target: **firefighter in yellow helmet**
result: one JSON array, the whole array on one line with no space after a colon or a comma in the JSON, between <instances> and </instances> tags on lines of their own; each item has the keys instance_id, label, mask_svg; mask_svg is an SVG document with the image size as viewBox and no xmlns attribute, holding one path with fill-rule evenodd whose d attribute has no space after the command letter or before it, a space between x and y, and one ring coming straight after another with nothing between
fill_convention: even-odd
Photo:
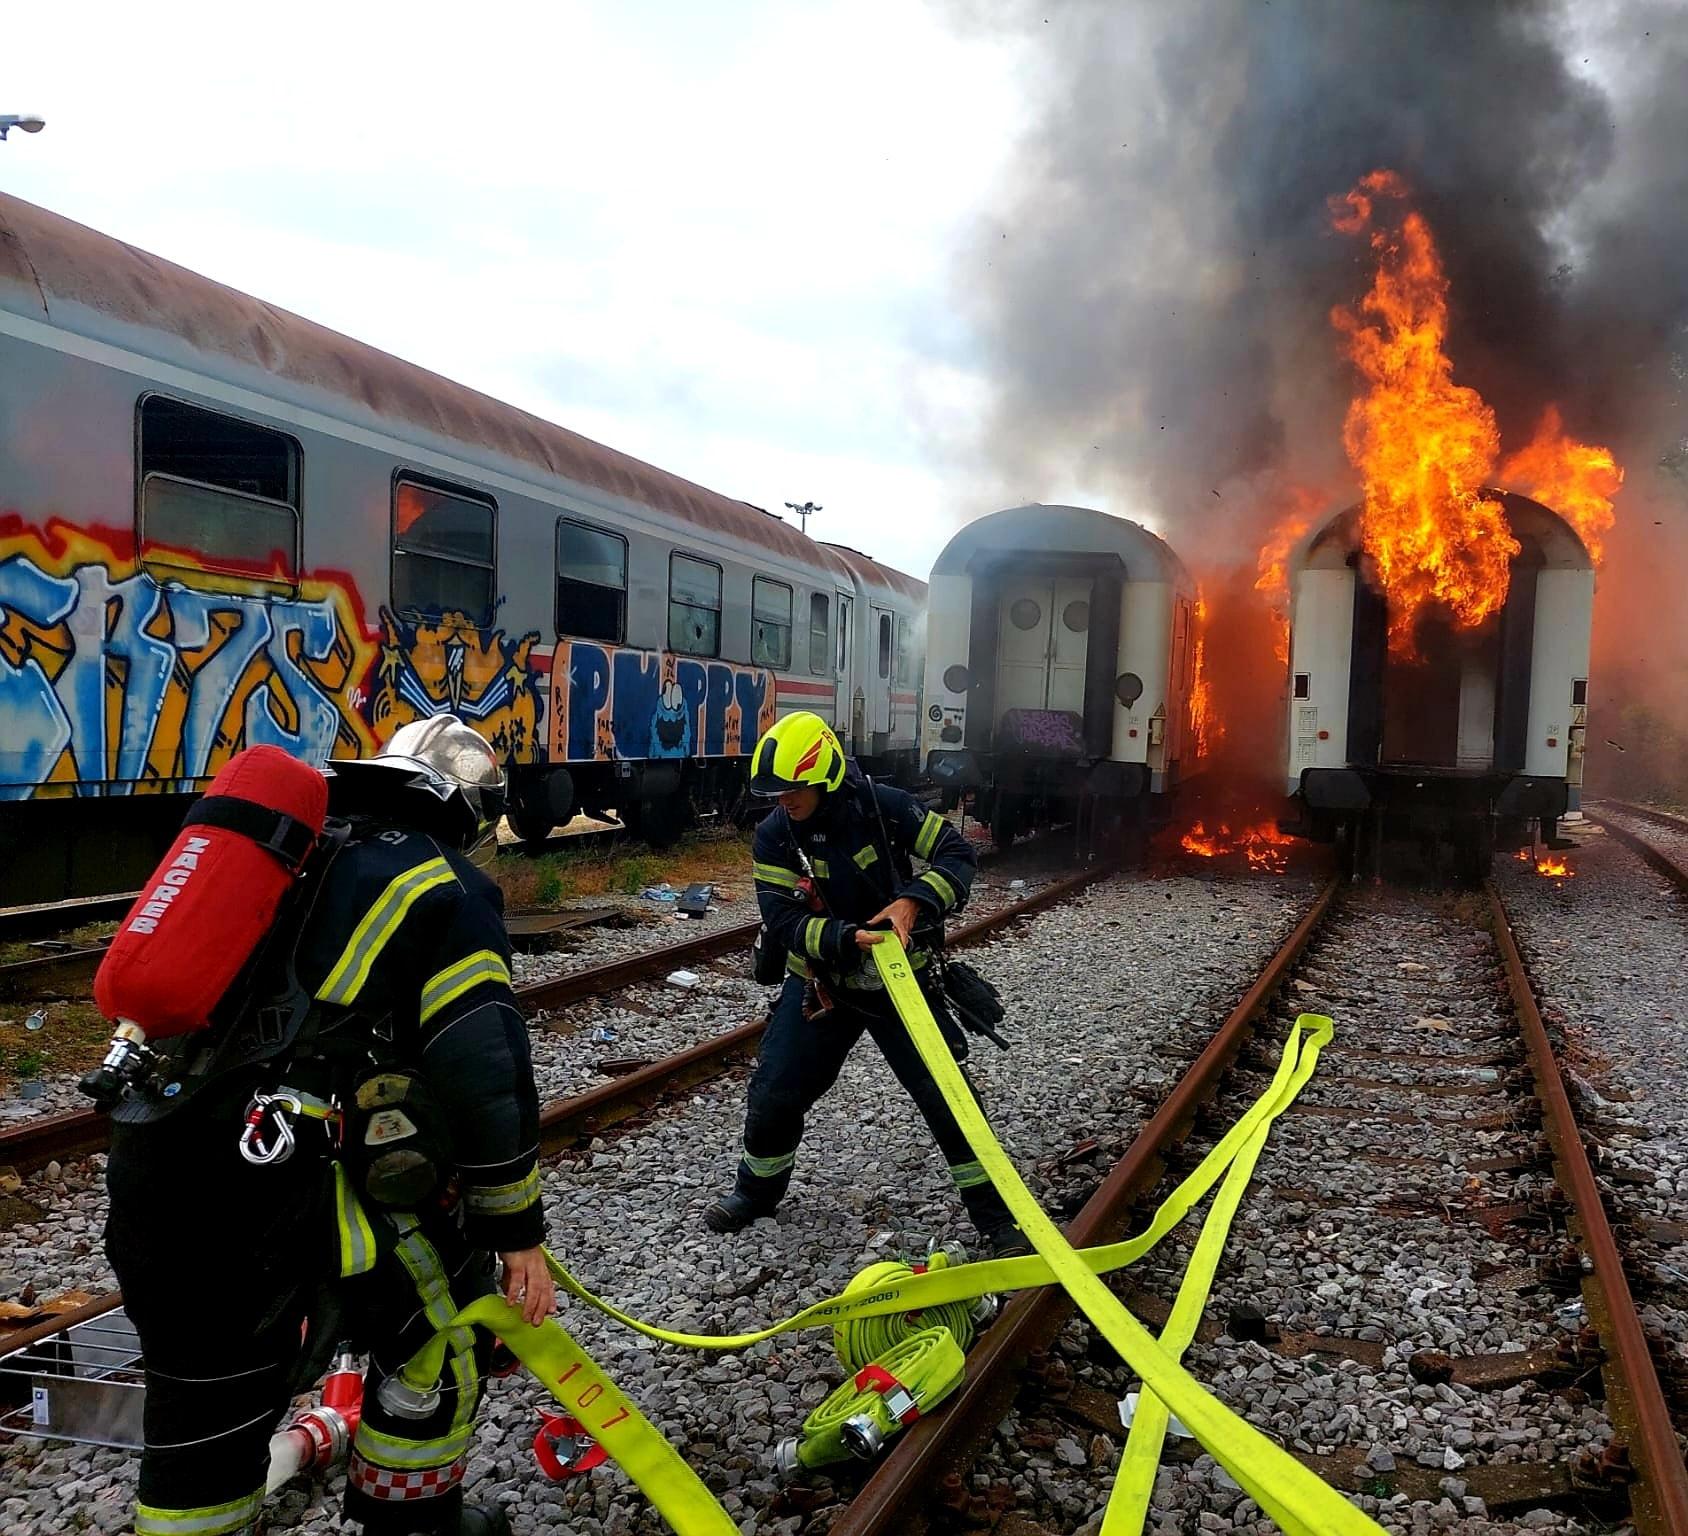
<instances>
[{"instance_id":1,"label":"firefighter in yellow helmet","mask_svg":"<svg viewBox=\"0 0 1688 1536\"><path fill-rule=\"evenodd\" d=\"M946 1160L962 1200L989 1251L1000 1256L1028 1251L1007 1209L988 1179L896 1015L867 953L892 928L904 944L957 1060L967 1056L967 1039L943 1001L938 976L944 919L964 903L977 867L975 851L953 826L904 791L866 779L821 717L804 710L779 719L757 744L751 763L750 790L779 804L758 826L752 857L766 953L785 954L786 976L764 1036L749 1091L743 1147L734 1189L707 1209L706 1222L716 1232L732 1232L773 1211L789 1185L806 1113L836 1082L848 1052L863 1033L870 1034L924 1117ZM823 1021L808 1018L807 995L831 1011Z\"/></svg>"}]
</instances>

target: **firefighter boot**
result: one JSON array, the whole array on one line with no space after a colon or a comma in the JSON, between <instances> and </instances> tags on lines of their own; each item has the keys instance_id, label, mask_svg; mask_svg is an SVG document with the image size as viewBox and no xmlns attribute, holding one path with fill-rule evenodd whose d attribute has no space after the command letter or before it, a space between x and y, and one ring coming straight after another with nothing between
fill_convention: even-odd
<instances>
[{"instance_id":1,"label":"firefighter boot","mask_svg":"<svg viewBox=\"0 0 1688 1536\"><path fill-rule=\"evenodd\" d=\"M511 1527L502 1505L482 1506L465 1504L462 1509L455 1536L511 1536Z\"/></svg>"},{"instance_id":2,"label":"firefighter boot","mask_svg":"<svg viewBox=\"0 0 1688 1536\"><path fill-rule=\"evenodd\" d=\"M738 1232L759 1218L772 1215L774 1207L758 1201L738 1187L711 1204L705 1211L704 1220L709 1229L719 1234L728 1234Z\"/></svg>"}]
</instances>

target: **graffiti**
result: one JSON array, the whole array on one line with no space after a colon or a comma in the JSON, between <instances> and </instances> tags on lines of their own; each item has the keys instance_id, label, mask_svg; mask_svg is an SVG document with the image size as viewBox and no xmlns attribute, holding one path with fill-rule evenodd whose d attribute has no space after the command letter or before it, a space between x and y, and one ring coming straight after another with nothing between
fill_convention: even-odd
<instances>
[{"instance_id":1,"label":"graffiti","mask_svg":"<svg viewBox=\"0 0 1688 1536\"><path fill-rule=\"evenodd\" d=\"M771 670L678 656L668 653L564 641L557 644L551 675L550 755L556 761L737 756L751 753L758 736L774 722L776 678Z\"/></svg>"},{"instance_id":2,"label":"graffiti","mask_svg":"<svg viewBox=\"0 0 1688 1536\"><path fill-rule=\"evenodd\" d=\"M1004 712L999 731L1005 745L1012 743L1028 751L1061 755L1083 755L1082 717L1071 711L1035 709L1011 709Z\"/></svg>"},{"instance_id":3,"label":"graffiti","mask_svg":"<svg viewBox=\"0 0 1688 1536\"><path fill-rule=\"evenodd\" d=\"M532 666L532 650L539 638L537 631L509 641L502 630L481 630L462 613L448 612L435 619L410 621L381 609L382 645L369 718L376 737L384 742L404 723L448 712L477 729L507 761L530 762L536 758L543 697L540 681Z\"/></svg>"},{"instance_id":4,"label":"graffiti","mask_svg":"<svg viewBox=\"0 0 1688 1536\"><path fill-rule=\"evenodd\" d=\"M351 582L331 575L302 581L296 597L204 590L184 579L160 581L136 569L130 535L110 530L81 531L55 519L39 534L13 516L0 519L0 800L59 794L91 795L192 789L244 746L269 743L311 762L373 750L374 739L347 699L374 661Z\"/></svg>"}]
</instances>

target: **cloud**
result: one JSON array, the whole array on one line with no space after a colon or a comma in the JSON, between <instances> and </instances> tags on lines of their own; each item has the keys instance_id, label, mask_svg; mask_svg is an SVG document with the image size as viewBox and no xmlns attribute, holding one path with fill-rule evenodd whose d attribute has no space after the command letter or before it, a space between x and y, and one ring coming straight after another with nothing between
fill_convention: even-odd
<instances>
[{"instance_id":1,"label":"cloud","mask_svg":"<svg viewBox=\"0 0 1688 1536\"><path fill-rule=\"evenodd\" d=\"M29 62L0 76L0 92L49 117L47 132L0 148L6 190L760 506L814 498L891 562L923 575L966 501L943 450L983 395L968 336L949 316L953 231L997 176L1020 109L1012 44L953 36L925 11L894 0L693 5L574 0L501 7L292 5L283 24L224 6L42 8L8 19L8 60Z\"/></svg>"}]
</instances>

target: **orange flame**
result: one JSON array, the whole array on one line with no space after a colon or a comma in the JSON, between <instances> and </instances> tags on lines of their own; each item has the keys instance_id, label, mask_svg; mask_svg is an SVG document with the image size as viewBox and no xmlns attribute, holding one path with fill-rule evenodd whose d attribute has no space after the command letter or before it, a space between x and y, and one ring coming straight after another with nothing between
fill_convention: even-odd
<instances>
[{"instance_id":1,"label":"orange flame","mask_svg":"<svg viewBox=\"0 0 1688 1536\"><path fill-rule=\"evenodd\" d=\"M1555 878L1571 878L1575 875L1564 859L1556 857L1550 854L1537 861L1536 868L1538 875Z\"/></svg>"},{"instance_id":2,"label":"orange flame","mask_svg":"<svg viewBox=\"0 0 1688 1536\"><path fill-rule=\"evenodd\" d=\"M1459 625L1476 628L1503 605L1509 584L1509 562L1519 551L1500 502L1481 493L1500 452L1494 413L1473 389L1453 383L1451 361L1445 351L1448 283L1427 223L1416 211L1407 211L1396 226L1372 227L1377 201L1404 199L1408 188L1393 171L1370 172L1347 196L1332 200L1333 224L1342 233L1366 232L1377 263L1376 280L1356 312L1339 306L1330 316L1370 388L1350 403L1344 427L1344 447L1365 482L1360 537L1389 603L1391 647L1410 653L1414 625L1427 604L1443 605Z\"/></svg>"},{"instance_id":3,"label":"orange flame","mask_svg":"<svg viewBox=\"0 0 1688 1536\"><path fill-rule=\"evenodd\" d=\"M1211 685L1205 666L1205 635L1208 612L1205 600L1198 594L1194 609L1195 634L1192 677L1189 702L1190 727L1198 760L1206 757L1224 738L1224 727L1214 712Z\"/></svg>"},{"instance_id":4,"label":"orange flame","mask_svg":"<svg viewBox=\"0 0 1688 1536\"><path fill-rule=\"evenodd\" d=\"M1180 837L1180 845L1185 851L1204 858L1216 858L1242 852L1251 868L1270 873L1282 873L1287 866L1287 856L1282 850L1294 841L1281 833L1271 822L1260 822L1234 833L1228 822L1221 822L1210 834L1201 819Z\"/></svg>"},{"instance_id":5,"label":"orange flame","mask_svg":"<svg viewBox=\"0 0 1688 1536\"><path fill-rule=\"evenodd\" d=\"M1289 494L1290 507L1274 526L1258 556L1255 589L1263 594L1273 616L1275 627L1274 650L1278 663L1287 666L1289 661L1289 585L1287 569L1289 552L1312 525L1317 507L1322 499L1317 493L1305 488L1295 488Z\"/></svg>"},{"instance_id":6,"label":"orange flame","mask_svg":"<svg viewBox=\"0 0 1688 1536\"><path fill-rule=\"evenodd\" d=\"M1502 478L1560 514L1576 528L1596 565L1603 558L1603 539L1615 520L1612 501L1624 481L1624 471L1609 448L1576 442L1565 433L1557 406L1548 406L1531 443L1508 458L1501 471Z\"/></svg>"}]
</instances>

